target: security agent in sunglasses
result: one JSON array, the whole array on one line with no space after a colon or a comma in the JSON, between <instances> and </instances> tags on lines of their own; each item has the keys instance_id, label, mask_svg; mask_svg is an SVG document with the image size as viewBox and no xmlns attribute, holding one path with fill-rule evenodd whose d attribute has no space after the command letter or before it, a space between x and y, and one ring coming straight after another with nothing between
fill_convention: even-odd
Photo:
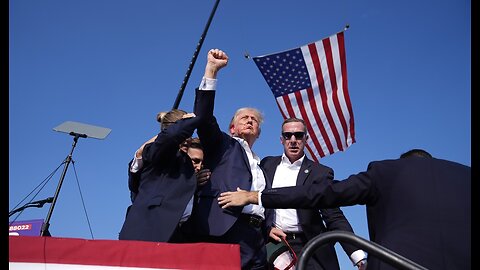
<instances>
[{"instance_id":1,"label":"security agent in sunglasses","mask_svg":"<svg viewBox=\"0 0 480 270\"><path fill-rule=\"evenodd\" d=\"M308 159L304 152L305 145L308 138L305 123L302 119L290 118L283 121L280 139L284 149L282 156L270 156L263 158L260 165L266 173L266 181L271 184L273 188L317 184L333 180L333 169ZM305 244L311 239L320 234L329 231L338 230L354 232L350 224L339 207L328 209L266 209L266 222L269 233L269 241L278 241L285 237L299 257ZM318 248L308 262L308 269L340 269L333 242ZM365 256L365 252L347 244L340 244L355 266L363 267Z\"/></svg>"},{"instance_id":2,"label":"security agent in sunglasses","mask_svg":"<svg viewBox=\"0 0 480 270\"><path fill-rule=\"evenodd\" d=\"M290 207L307 208L349 206L359 204L366 206L366 210L370 241L374 242L428 269L471 269L472 258L471 245L471 189L471 167L456 162L432 157L426 150L414 148L400 155L399 159L388 159L372 161L368 164L367 170L351 175L345 179L319 185L312 185L267 189L260 193L243 191L221 193L219 204L226 208L251 203L260 203L266 208L283 208ZM390 270L398 269L376 256L368 256L368 270Z\"/></svg>"}]
</instances>

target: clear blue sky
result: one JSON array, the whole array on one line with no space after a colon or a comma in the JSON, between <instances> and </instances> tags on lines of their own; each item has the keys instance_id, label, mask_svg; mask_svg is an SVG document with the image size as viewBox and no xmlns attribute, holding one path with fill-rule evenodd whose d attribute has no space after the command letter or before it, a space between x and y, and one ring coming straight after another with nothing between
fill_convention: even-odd
<instances>
[{"instance_id":1,"label":"clear blue sky","mask_svg":"<svg viewBox=\"0 0 480 270\"><path fill-rule=\"evenodd\" d=\"M63 162L72 148L73 137L52 129L67 120L113 129L106 139L79 139L50 221L50 231L53 236L92 239L83 204L95 239L116 239L130 201L127 185L127 165L135 150L158 131L159 127L155 119L157 112L172 108L192 57L215 1L146 1L104 0L100 1L44 0L9 0L9 211L13 208ZM257 56L294 48L329 36L350 25L345 34L349 91L354 113L357 142L345 151L323 158L322 163L333 168L338 180L366 169L370 161L397 157L410 148L424 148L437 157L471 165L471 4L469 0L382 1L363 1L351 0L329 1L303 0L293 1L221 0L179 106L191 112L194 92L203 74L207 50L217 47L227 52L230 58L229 66L220 72L215 112L222 127L226 128L236 108L247 106L259 108L265 115L262 135L254 145L254 151L261 157L281 154L280 129L282 119L272 93L253 61L245 59L244 52ZM352 206L342 208L357 234L368 239L364 206ZM34 199L38 200L53 196L61 176L62 166ZM46 218L50 204L40 208L29 208L22 213L18 220ZM338 251L342 269L353 269L343 251Z\"/></svg>"}]
</instances>

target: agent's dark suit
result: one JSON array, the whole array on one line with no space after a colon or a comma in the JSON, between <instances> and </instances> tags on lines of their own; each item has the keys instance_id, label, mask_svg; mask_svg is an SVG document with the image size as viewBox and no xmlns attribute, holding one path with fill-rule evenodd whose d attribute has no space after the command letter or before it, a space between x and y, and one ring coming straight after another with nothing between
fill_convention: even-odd
<instances>
[{"instance_id":1,"label":"agent's dark suit","mask_svg":"<svg viewBox=\"0 0 480 270\"><path fill-rule=\"evenodd\" d=\"M352 227L339 208L333 208L327 209L322 209L306 209L297 209L297 217L305 235L306 242L323 232L337 230L348 231L354 233ZM333 179L333 169L313 161L305 157L300 168L296 183L297 186L318 184L324 182L331 182ZM332 270L336 269L340 269L334 245L336 243L329 243L318 248L310 260L315 260L317 265L324 269ZM267 176L266 180L271 187L276 170L281 161L281 156L271 156L263 158L260 164ZM266 214L267 230L274 226L274 209L267 209ZM359 249L350 245L341 243L342 247L348 256ZM324 225L324 221L327 226Z\"/></svg>"},{"instance_id":2,"label":"agent's dark suit","mask_svg":"<svg viewBox=\"0 0 480 270\"><path fill-rule=\"evenodd\" d=\"M179 223L186 206L194 194L196 187L196 179L192 162L188 155L179 149L180 143L191 136L200 122L199 118L182 119L173 124L159 134L154 142L146 145L143 151L142 157L144 164L139 176L134 176L129 173L129 187L134 192L137 187L138 192L133 199L133 203L127 213L126 218L119 235L119 240L137 240L166 242L170 240ZM132 183L134 179L139 179L139 183Z\"/></svg>"},{"instance_id":3,"label":"agent's dark suit","mask_svg":"<svg viewBox=\"0 0 480 270\"><path fill-rule=\"evenodd\" d=\"M454 162L432 158L410 157L401 159L371 162L366 171L332 184L327 183L306 186L264 190L261 200L265 207L274 208L285 208L335 207L359 204L366 205L370 241L371 240L429 269L471 269L471 168ZM391 266L370 255L368 259L368 270L392 269Z\"/></svg>"},{"instance_id":4,"label":"agent's dark suit","mask_svg":"<svg viewBox=\"0 0 480 270\"><path fill-rule=\"evenodd\" d=\"M197 235L207 236L206 241L233 243L240 244L242 269L251 269L249 265L254 261L266 261L266 252L265 243L267 236L265 222L252 227L242 214L242 207L223 209L218 205L217 199L220 193L227 191L234 191L239 187L246 190L250 190L253 178L247 155L240 143L229 135L221 131L213 114L215 91L207 91L197 90L196 95L194 113L205 120L197 129L197 133L202 143L204 151L204 165L211 170L211 176L207 184L199 188L191 219L195 227L193 229Z\"/></svg>"}]
</instances>

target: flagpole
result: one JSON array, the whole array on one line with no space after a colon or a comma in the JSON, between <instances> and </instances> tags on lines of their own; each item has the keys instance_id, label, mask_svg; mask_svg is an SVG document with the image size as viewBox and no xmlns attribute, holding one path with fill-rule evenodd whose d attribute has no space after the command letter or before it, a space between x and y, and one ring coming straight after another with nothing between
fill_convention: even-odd
<instances>
[{"instance_id":1,"label":"flagpole","mask_svg":"<svg viewBox=\"0 0 480 270\"><path fill-rule=\"evenodd\" d=\"M172 109L178 109L180 101L181 101L183 94L185 88L191 74L193 67L195 63L204 40L207 33L212 20L217 8L220 1L221 0L216 0L216 1L210 15L206 25L198 43L191 61L186 73L183 81L179 91Z\"/></svg>"}]
</instances>

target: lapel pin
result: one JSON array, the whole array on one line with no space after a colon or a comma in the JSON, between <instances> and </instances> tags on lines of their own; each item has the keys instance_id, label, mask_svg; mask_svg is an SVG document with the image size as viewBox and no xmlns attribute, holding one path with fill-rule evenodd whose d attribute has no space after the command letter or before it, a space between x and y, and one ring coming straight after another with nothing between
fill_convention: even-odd
<instances>
[{"instance_id":1,"label":"lapel pin","mask_svg":"<svg viewBox=\"0 0 480 270\"><path fill-rule=\"evenodd\" d=\"M305 169L304 173L308 174L309 172L309 170L307 169Z\"/></svg>"}]
</instances>

